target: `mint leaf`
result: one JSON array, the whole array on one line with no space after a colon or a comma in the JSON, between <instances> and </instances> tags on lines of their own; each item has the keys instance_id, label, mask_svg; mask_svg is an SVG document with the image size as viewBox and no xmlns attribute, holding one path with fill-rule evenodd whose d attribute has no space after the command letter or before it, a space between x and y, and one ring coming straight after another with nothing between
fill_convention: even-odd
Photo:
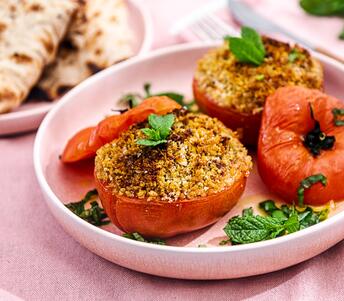
<instances>
[{"instance_id":1,"label":"mint leaf","mask_svg":"<svg viewBox=\"0 0 344 301\"><path fill-rule=\"evenodd\" d=\"M342 15L344 14L344 2L341 0L300 0L300 5L307 13L320 16Z\"/></svg>"},{"instance_id":2,"label":"mint leaf","mask_svg":"<svg viewBox=\"0 0 344 301\"><path fill-rule=\"evenodd\" d=\"M241 32L241 38L226 36L225 38L229 43L229 47L232 52L239 62L246 63L250 63L258 66L262 64L264 60L266 53L264 45L260 36L254 29L247 27L242 27Z\"/></svg>"},{"instance_id":3,"label":"mint leaf","mask_svg":"<svg viewBox=\"0 0 344 301\"><path fill-rule=\"evenodd\" d=\"M154 129L148 128L144 128L140 130L151 140L156 141L162 140L161 139L161 137L159 131L158 131Z\"/></svg>"},{"instance_id":4,"label":"mint leaf","mask_svg":"<svg viewBox=\"0 0 344 301\"><path fill-rule=\"evenodd\" d=\"M148 116L148 120L149 124L153 129L159 133L161 139L166 139L170 132L172 126L174 122L174 118L175 118L174 114L168 114L164 116L154 115L156 114L152 114Z\"/></svg>"},{"instance_id":5,"label":"mint leaf","mask_svg":"<svg viewBox=\"0 0 344 301\"><path fill-rule=\"evenodd\" d=\"M254 45L254 44L250 42L243 39L234 37L230 37L229 40L230 45L230 49L234 55L235 55L239 62L247 63L251 63L258 66L261 65L264 60L264 54L257 49Z\"/></svg>"},{"instance_id":6,"label":"mint leaf","mask_svg":"<svg viewBox=\"0 0 344 301\"><path fill-rule=\"evenodd\" d=\"M274 201L270 200L259 203L259 206L268 216L253 215L253 211L251 207L243 210L242 215L231 218L223 229L233 244L240 244L251 243L274 238L283 235L293 233L318 223L322 221L328 217L329 209L327 208L319 211L315 211L310 207L305 208L304 210L295 208L294 205L283 205L280 207L276 206Z\"/></svg>"},{"instance_id":7,"label":"mint leaf","mask_svg":"<svg viewBox=\"0 0 344 301\"><path fill-rule=\"evenodd\" d=\"M251 243L269 239L273 238L279 235L284 231L284 227L279 220L275 219L271 217L253 216L248 215L241 217L237 216L229 220L224 230L228 237L231 239L232 243L238 244Z\"/></svg>"},{"instance_id":8,"label":"mint leaf","mask_svg":"<svg viewBox=\"0 0 344 301\"><path fill-rule=\"evenodd\" d=\"M289 217L284 224L285 228L286 229L288 233L292 233L297 231L300 230L300 225L299 218L298 214L294 211Z\"/></svg>"},{"instance_id":9,"label":"mint leaf","mask_svg":"<svg viewBox=\"0 0 344 301\"><path fill-rule=\"evenodd\" d=\"M155 146L168 142L166 140L170 133L172 126L174 122L175 118L174 114L168 114L164 116L160 116L155 114L150 114L148 117L148 122L151 128L144 128L140 130L146 135L147 139L140 139L136 141L137 144L145 146Z\"/></svg>"},{"instance_id":10,"label":"mint leaf","mask_svg":"<svg viewBox=\"0 0 344 301\"><path fill-rule=\"evenodd\" d=\"M156 146L160 144L162 144L167 142L167 140L162 140L154 141L146 139L140 139L136 141L137 144L145 146Z\"/></svg>"},{"instance_id":11,"label":"mint leaf","mask_svg":"<svg viewBox=\"0 0 344 301\"><path fill-rule=\"evenodd\" d=\"M257 49L265 56L265 48L261 38L259 34L253 29L249 27L242 27L241 30L241 35L243 39L249 41L254 44Z\"/></svg>"}]
</instances>

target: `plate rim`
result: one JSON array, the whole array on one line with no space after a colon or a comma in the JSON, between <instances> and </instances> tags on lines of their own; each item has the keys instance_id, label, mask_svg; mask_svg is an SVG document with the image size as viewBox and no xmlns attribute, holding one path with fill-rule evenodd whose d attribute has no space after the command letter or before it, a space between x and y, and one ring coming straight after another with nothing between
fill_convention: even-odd
<instances>
[{"instance_id":1,"label":"plate rim","mask_svg":"<svg viewBox=\"0 0 344 301\"><path fill-rule=\"evenodd\" d=\"M137 0L124 0L130 2L130 6L131 5L137 8L141 15L144 26L144 35L143 40L139 49L135 57L140 56L146 54L151 50L153 43L153 36L154 38L153 29L153 23L151 15L148 9L141 1ZM43 102L44 106L35 107L27 110L11 112L0 114L0 123L5 122L9 122L18 121L22 119L33 117L43 116L49 112L56 104L57 100L59 103L60 99L56 100L47 103ZM21 133L23 131L12 131L8 134L12 135L17 133ZM8 135L5 133L0 133L0 135ZM35 128L31 128L27 130L32 130ZM116 63L121 64L122 62ZM127 59L130 60L131 58Z\"/></svg>"},{"instance_id":2,"label":"plate rim","mask_svg":"<svg viewBox=\"0 0 344 301\"><path fill-rule=\"evenodd\" d=\"M67 208L64 205L52 190L45 178L42 167L40 163L40 147L42 139L51 119L53 119L57 111L66 104L73 100L75 94L89 85L112 73L117 73L129 66L144 62L161 56L165 56L177 52L182 52L204 48L215 47L219 45L219 41L211 41L207 42L196 42L173 45L156 50L139 57L135 57L120 64L112 66L90 77L64 95L46 116L39 127L34 143L33 156L35 174L38 180L40 187L48 197L44 200L52 205L77 223L79 227L83 227L86 231L90 231L96 234L118 242L130 245L134 247L143 247L147 249L169 253L210 254L208 253L216 254L220 253L225 254L240 252L251 251L271 247L282 244L288 241L293 241L318 232L327 230L337 223L344 220L344 211L341 212L320 223L297 232L269 240L248 244L224 246L210 246L206 248L178 246L158 245L131 240L90 224L75 215ZM339 69L344 73L344 66L333 59L319 53L311 51L315 58L332 66Z\"/></svg>"}]
</instances>

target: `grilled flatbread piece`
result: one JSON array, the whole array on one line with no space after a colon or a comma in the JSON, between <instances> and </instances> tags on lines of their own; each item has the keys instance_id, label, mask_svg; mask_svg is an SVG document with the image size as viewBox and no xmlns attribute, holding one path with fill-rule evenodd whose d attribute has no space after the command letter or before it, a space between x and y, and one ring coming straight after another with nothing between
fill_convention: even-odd
<instances>
[{"instance_id":1,"label":"grilled flatbread piece","mask_svg":"<svg viewBox=\"0 0 344 301\"><path fill-rule=\"evenodd\" d=\"M41 96L44 95L48 99L54 99L60 96L65 92L99 70L106 68L119 61L126 59L132 55L131 43L132 39L132 33L129 28L127 18L127 8L124 0L87 0L85 1L80 1L81 4L68 31L66 38L61 45L55 62L46 68L37 87Z\"/></svg>"},{"instance_id":2,"label":"grilled flatbread piece","mask_svg":"<svg viewBox=\"0 0 344 301\"><path fill-rule=\"evenodd\" d=\"M56 55L58 45L65 33L72 16L77 6L72 0L0 0L0 113L4 113L16 107L24 100L31 89L37 82L42 72L44 66L52 62Z\"/></svg>"}]
</instances>

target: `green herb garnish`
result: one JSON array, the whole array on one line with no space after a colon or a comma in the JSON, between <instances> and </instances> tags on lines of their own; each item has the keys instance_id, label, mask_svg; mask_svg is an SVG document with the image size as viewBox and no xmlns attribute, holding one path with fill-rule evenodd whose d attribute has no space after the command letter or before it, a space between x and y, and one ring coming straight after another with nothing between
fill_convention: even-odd
<instances>
[{"instance_id":1,"label":"green herb garnish","mask_svg":"<svg viewBox=\"0 0 344 301\"><path fill-rule=\"evenodd\" d=\"M265 75L263 74L259 74L255 76L255 79L259 81L263 81L265 79Z\"/></svg>"},{"instance_id":2,"label":"green herb garnish","mask_svg":"<svg viewBox=\"0 0 344 301\"><path fill-rule=\"evenodd\" d=\"M239 62L246 63L250 63L258 66L262 64L264 60L266 53L264 45L260 36L254 29L247 27L241 27L241 37L234 37L226 36L225 38L229 43L229 47L232 52Z\"/></svg>"},{"instance_id":3,"label":"green herb garnish","mask_svg":"<svg viewBox=\"0 0 344 301\"><path fill-rule=\"evenodd\" d=\"M181 94L176 92L170 91L165 92L153 93L151 91L151 84L149 83L144 83L143 90L144 90L144 94L142 95L138 93L129 93L123 96L122 97L120 101L129 105L130 108L136 107L139 104L145 99L154 96L166 96L172 99L182 106L192 111L197 111L197 109L194 109L195 103L195 99L190 102L185 102L185 97Z\"/></svg>"},{"instance_id":4,"label":"green herb garnish","mask_svg":"<svg viewBox=\"0 0 344 301\"><path fill-rule=\"evenodd\" d=\"M110 222L103 208L101 208L96 200L95 200L98 195L98 193L96 189L89 191L81 201L67 204L65 206L75 214L86 221L96 226L100 226L108 224ZM84 208L87 205L89 205L89 209Z\"/></svg>"},{"instance_id":5,"label":"green herb garnish","mask_svg":"<svg viewBox=\"0 0 344 301\"><path fill-rule=\"evenodd\" d=\"M145 238L140 234L136 232L132 232L134 233L126 233L122 235L124 237L133 240L149 243L154 244L162 245L166 245L166 243L164 240L157 238L147 239Z\"/></svg>"},{"instance_id":6,"label":"green herb garnish","mask_svg":"<svg viewBox=\"0 0 344 301\"><path fill-rule=\"evenodd\" d=\"M293 48L289 54L288 55L288 60L290 63L294 63L296 61L300 59L304 59L305 57L305 55L304 54L299 52L296 48Z\"/></svg>"},{"instance_id":7,"label":"green herb garnish","mask_svg":"<svg viewBox=\"0 0 344 301\"><path fill-rule=\"evenodd\" d=\"M147 146L156 146L167 142L167 138L170 133L175 118L174 114L168 114L164 116L160 116L155 114L148 115L148 122L151 128L144 128L140 130L148 137L145 139L140 139L136 141L137 144Z\"/></svg>"},{"instance_id":8,"label":"green herb garnish","mask_svg":"<svg viewBox=\"0 0 344 301\"><path fill-rule=\"evenodd\" d=\"M344 116L344 109L333 108L332 113L334 117L334 124L337 126L344 126L344 120L339 119L339 117L340 117Z\"/></svg>"},{"instance_id":9,"label":"green herb garnish","mask_svg":"<svg viewBox=\"0 0 344 301\"><path fill-rule=\"evenodd\" d=\"M237 216L230 219L224 229L225 232L233 244L240 244L251 243L270 239L295 232L318 223L327 218L329 210L328 208L319 211L315 211L310 207L303 209L298 209L291 205L283 205L280 207L276 206L274 201L270 200L259 203L259 207L268 216L253 215L252 208L248 208L243 210L242 216Z\"/></svg>"},{"instance_id":10,"label":"green herb garnish","mask_svg":"<svg viewBox=\"0 0 344 301\"><path fill-rule=\"evenodd\" d=\"M309 104L311 118L313 119L314 123L314 128L304 136L303 144L311 153L314 157L316 157L321 154L321 150L328 150L333 148L335 141L335 137L333 136L328 136L323 132L321 130L319 121L315 119L313 111L311 104Z\"/></svg>"},{"instance_id":11,"label":"green herb garnish","mask_svg":"<svg viewBox=\"0 0 344 301\"><path fill-rule=\"evenodd\" d=\"M344 28L339 35L338 37L340 40L344 40Z\"/></svg>"},{"instance_id":12,"label":"green herb garnish","mask_svg":"<svg viewBox=\"0 0 344 301\"><path fill-rule=\"evenodd\" d=\"M303 206L304 198L304 192L305 190L310 188L313 185L320 182L323 186L326 186L327 184L327 178L322 174L317 174L310 176L301 181L299 187L297 191L298 199L298 204L301 208Z\"/></svg>"},{"instance_id":13,"label":"green herb garnish","mask_svg":"<svg viewBox=\"0 0 344 301\"><path fill-rule=\"evenodd\" d=\"M301 6L307 13L320 16L340 15L344 15L344 1L340 0L301 0L300 3Z\"/></svg>"}]
</instances>

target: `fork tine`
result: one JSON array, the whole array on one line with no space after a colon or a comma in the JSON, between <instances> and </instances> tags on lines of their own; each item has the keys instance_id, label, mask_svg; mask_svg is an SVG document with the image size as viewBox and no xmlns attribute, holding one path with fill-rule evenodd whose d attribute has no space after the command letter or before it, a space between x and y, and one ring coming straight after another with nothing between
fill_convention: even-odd
<instances>
[{"instance_id":1,"label":"fork tine","mask_svg":"<svg viewBox=\"0 0 344 301\"><path fill-rule=\"evenodd\" d=\"M205 24L206 27L214 33L215 33L217 39L221 39L228 33L222 28L217 26L212 20L209 16L205 16L202 20L199 20Z\"/></svg>"},{"instance_id":2,"label":"fork tine","mask_svg":"<svg viewBox=\"0 0 344 301\"><path fill-rule=\"evenodd\" d=\"M210 14L206 16L209 23L210 23L216 28L224 35L228 35L237 36L238 34L238 32L236 30L226 23L221 19L215 16L215 15Z\"/></svg>"},{"instance_id":3,"label":"fork tine","mask_svg":"<svg viewBox=\"0 0 344 301\"><path fill-rule=\"evenodd\" d=\"M202 28L198 22L192 24L189 28L192 33L200 40L206 41L211 40L213 40L212 36L206 31Z\"/></svg>"},{"instance_id":4,"label":"fork tine","mask_svg":"<svg viewBox=\"0 0 344 301\"><path fill-rule=\"evenodd\" d=\"M197 22L202 29L207 32L209 36L211 36L212 39L222 39L223 37L223 33L207 19L207 16L205 16Z\"/></svg>"}]
</instances>

